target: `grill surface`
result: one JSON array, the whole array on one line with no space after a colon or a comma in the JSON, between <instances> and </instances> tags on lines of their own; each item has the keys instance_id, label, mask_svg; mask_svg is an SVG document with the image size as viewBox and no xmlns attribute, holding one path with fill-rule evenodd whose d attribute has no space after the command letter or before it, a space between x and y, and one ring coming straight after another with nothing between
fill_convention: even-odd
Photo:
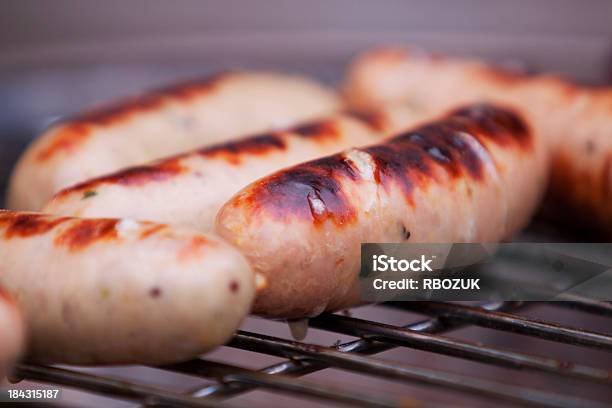
<instances>
[{"instance_id":1,"label":"grill surface","mask_svg":"<svg viewBox=\"0 0 612 408\"><path fill-rule=\"evenodd\" d=\"M517 406L556 407L605 407L610 405L602 400L578 397L566 393L543 391L535 388L512 385L481 376L477 377L382 359L373 355L397 347L417 349L512 369L536 371L548 376L572 378L585 383L598 383L608 387L612 386L612 372L606 370L552 357L534 355L525 350L509 350L447 337L447 332L469 325L473 325L504 332L512 332L527 336L608 352L612 351L612 336L525 317L518 314L533 304L517 302L498 302L475 306L453 303L429 302L406 302L382 305L386 307L429 315L429 319L413 322L403 326L395 326L338 314L323 315L310 321L310 327L359 338L348 342L326 346L288 340L259 333L239 331L229 343L228 347L287 358L279 363L257 370L209 360L205 358L159 368L164 371L215 380L211 384L194 389L185 394L142 385L137 382L121 381L106 375L92 374L67 368L21 364L16 369L14 375L18 378L63 386L134 402L134 406L238 407L231 398L258 388L278 393L289 394L302 399L316 399L330 405L345 404L351 406L378 407L433 407L448 406L410 398L409 394L400 399L347 387L297 378L314 372L331 368L384 378L403 383L435 387L439 390L455 390L482 399L484 404L509 402ZM575 299L571 302L553 302L549 304L561 312L566 308L577 308L589 314L612 316L611 303Z\"/></svg>"}]
</instances>

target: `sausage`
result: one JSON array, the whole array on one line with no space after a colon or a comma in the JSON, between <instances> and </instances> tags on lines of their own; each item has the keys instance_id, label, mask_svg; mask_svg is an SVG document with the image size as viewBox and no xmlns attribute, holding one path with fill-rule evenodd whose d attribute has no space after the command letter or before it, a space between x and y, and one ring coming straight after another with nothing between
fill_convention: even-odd
<instances>
[{"instance_id":1,"label":"sausage","mask_svg":"<svg viewBox=\"0 0 612 408\"><path fill-rule=\"evenodd\" d=\"M85 217L129 217L191 226L203 231L211 230L216 215L222 204L241 188L257 179L281 168L301 162L334 153L348 147L374 143L396 131L405 128L418 120L420 112L398 105L367 112L348 112L281 130L263 133L207 147L147 165L129 168L75 185L59 192L44 209L47 213Z\"/></svg>"},{"instance_id":2,"label":"sausage","mask_svg":"<svg viewBox=\"0 0 612 408\"><path fill-rule=\"evenodd\" d=\"M4 290L0 287L0 381L4 377L12 364L15 363L22 354L25 342L25 328L20 310L12 297Z\"/></svg>"},{"instance_id":3,"label":"sausage","mask_svg":"<svg viewBox=\"0 0 612 408\"><path fill-rule=\"evenodd\" d=\"M544 144L530 132L529 125L518 112L488 105L477 105L460 109L443 118L406 132L379 144L353 149L282 170L261 179L243 189L223 206L217 217L216 232L243 252L256 272L265 276L268 285L256 298L253 312L264 316L291 318L307 317L352 306L359 302L358 283L360 244L367 242L494 242L509 237L527 223L539 200L545 184L547 165Z\"/></svg>"},{"instance_id":4,"label":"sausage","mask_svg":"<svg viewBox=\"0 0 612 408\"><path fill-rule=\"evenodd\" d=\"M552 173L547 208L554 217L563 222L574 223L574 227L583 226L598 233L604 239L612 239L612 155L612 87L596 91L588 91L580 98L581 102L575 102L579 107L568 112L569 120L560 120L558 125L564 139L557 143L552 160Z\"/></svg>"},{"instance_id":5,"label":"sausage","mask_svg":"<svg viewBox=\"0 0 612 408\"><path fill-rule=\"evenodd\" d=\"M126 167L144 163L210 143L214 143L249 132L259 132L273 127L284 126L330 114L339 108L339 100L333 92L308 79L297 76L260 72L227 72L205 79L158 90L70 119L47 130L29 147L19 161L10 181L8 200L10 208L22 210L39 210L55 192L72 184Z\"/></svg>"},{"instance_id":6,"label":"sausage","mask_svg":"<svg viewBox=\"0 0 612 408\"><path fill-rule=\"evenodd\" d=\"M237 328L250 309L255 290L255 278L245 259L234 249L217 237L162 224L142 223L126 219L84 219L52 216L39 213L2 211L0 215L0 283L16 300L22 309L29 331L28 360L41 363L94 364L163 364L190 359L225 342Z\"/></svg>"},{"instance_id":7,"label":"sausage","mask_svg":"<svg viewBox=\"0 0 612 408\"><path fill-rule=\"evenodd\" d=\"M599 88L580 86L553 75L528 75L498 68L474 60L451 58L409 50L385 49L368 53L356 60L349 71L344 93L352 106L367 107L385 103L401 101L414 104L435 114L458 105L485 100L505 104L520 109L533 125L534 131L548 140L552 157L547 207L561 214L564 224L571 218L608 237L612 237L612 207L609 203L612 194L612 87Z\"/></svg>"}]
</instances>

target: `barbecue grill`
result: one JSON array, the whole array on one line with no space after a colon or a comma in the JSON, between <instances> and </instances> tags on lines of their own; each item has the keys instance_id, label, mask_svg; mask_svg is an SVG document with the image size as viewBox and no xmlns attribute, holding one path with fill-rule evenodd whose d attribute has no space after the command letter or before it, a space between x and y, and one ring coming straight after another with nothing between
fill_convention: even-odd
<instances>
[{"instance_id":1,"label":"barbecue grill","mask_svg":"<svg viewBox=\"0 0 612 408\"><path fill-rule=\"evenodd\" d=\"M379 392L363 391L350 386L299 378L315 372L336 369L409 385L432 388L444 395L451 391L469 395L474 402L483 406L505 406L566 407L607 407L610 402L602 398L601 389L612 386L611 370L579 363L570 359L535 354L519 347L509 349L453 337L451 332L469 326L541 339L568 347L577 346L587 354L591 350L612 351L612 335L582 329L526 316L523 311L543 306L533 302L496 302L479 305L438 302L405 302L384 304L378 307L400 309L406 316L406 325L393 325L350 316L346 313L322 315L310 321L310 327L357 338L337 344L321 345L305 341L293 341L259 332L239 331L226 347L283 358L280 362L256 369L207 357L186 362L157 368L173 375L184 375L202 380L203 384L183 392L147 385L135 380L126 381L109 374L94 374L71 368L21 364L16 368L13 376L41 383L59 385L119 400L132 402L134 406L229 407L250 406L248 393L259 388L268 391L268 395L286 394L300 401L312 399L324 404L372 407L436 407L457 406L450 400L442 398L437 402L420 400L408 392L398 397ZM601 387L599 398L577 396L563 391L559 386L553 392L539 387L514 385L509 381L501 381L482 375L474 375L395 361L375 355L395 348L426 351L442 356L454 357L511 370L530 371L562 382L566 380L578 381L585 388ZM570 302L552 302L548 305L561 314L571 308L590 315L612 317L612 303L583 299ZM407 311L430 316L424 319L409 320ZM232 401L244 394L244 399Z\"/></svg>"},{"instance_id":2,"label":"barbecue grill","mask_svg":"<svg viewBox=\"0 0 612 408\"><path fill-rule=\"evenodd\" d=\"M311 319L309 335L299 342L291 338L285 323L251 317L226 347L198 359L163 367L134 367L91 368L19 364L13 372L14 388L62 387L62 400L27 406L74 407L295 407L363 406L368 407L603 407L612 406L612 303L575 297L565 302L497 302L485 303L405 302L367 306ZM413 43L458 54L478 54L503 62L526 62L528 68L559 71L587 83L602 83L610 79L609 3L594 0L592 10L582 2L558 1L540 2L541 9L531 9L528 4L477 1L470 5L457 2L420 2L417 14L413 2L390 4L381 12L380 2L330 1L295 2L285 10L272 1L248 2L219 2L202 14L194 3L182 10L170 3L157 13L127 13L120 19L108 18L109 10L125 10L124 1L90 3L75 20L72 6L61 0L48 10L51 18L29 17L29 8L15 5L11 18L1 25L16 36L0 34L3 58L0 62L0 141L0 204L10 169L27 142L55 117L179 78L187 78L228 67L272 68L305 73L338 84L350 55L379 44ZM152 2L133 1L132 9L150 11ZM36 21L40 33L24 22ZM576 241L571 234L562 241Z\"/></svg>"}]
</instances>

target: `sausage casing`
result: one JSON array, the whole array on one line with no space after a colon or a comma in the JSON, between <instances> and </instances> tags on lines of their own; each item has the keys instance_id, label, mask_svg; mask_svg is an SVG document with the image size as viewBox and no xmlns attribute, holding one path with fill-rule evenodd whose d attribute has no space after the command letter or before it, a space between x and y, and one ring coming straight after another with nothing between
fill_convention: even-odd
<instances>
[{"instance_id":1,"label":"sausage casing","mask_svg":"<svg viewBox=\"0 0 612 408\"><path fill-rule=\"evenodd\" d=\"M115 219L84 219L50 216L37 213L2 211L0 215L0 283L16 300L23 312L29 332L28 360L44 363L95 364L161 364L189 359L225 342L232 334L249 311L254 295L254 276L245 259L234 249L218 238L166 225Z\"/></svg>"},{"instance_id":2,"label":"sausage casing","mask_svg":"<svg viewBox=\"0 0 612 408\"><path fill-rule=\"evenodd\" d=\"M25 341L25 328L21 312L13 298L8 292L0 288L0 381L2 380L10 366L17 361L23 352Z\"/></svg>"},{"instance_id":3,"label":"sausage casing","mask_svg":"<svg viewBox=\"0 0 612 408\"><path fill-rule=\"evenodd\" d=\"M149 162L156 159L251 132L257 132L327 115L339 108L339 101L334 93L311 80L297 76L260 72L228 72L202 80L151 92L52 126L29 147L19 161L10 181L8 200L10 208L21 210L39 210L55 192L72 184L126 167Z\"/></svg>"},{"instance_id":4,"label":"sausage casing","mask_svg":"<svg viewBox=\"0 0 612 408\"><path fill-rule=\"evenodd\" d=\"M475 60L451 58L410 50L384 49L368 53L355 61L349 72L345 89L349 104L364 107L393 102L409 102L435 114L462 104L486 100L504 104L520 110L529 120L537 134L548 140L551 157L551 175L547 208L553 213L557 212L564 223L575 223L601 232L607 236L612 236L612 140L612 88L579 86L554 75L527 75L494 67Z\"/></svg>"},{"instance_id":5,"label":"sausage casing","mask_svg":"<svg viewBox=\"0 0 612 408\"><path fill-rule=\"evenodd\" d=\"M265 275L268 285L256 298L254 313L272 317L299 318L351 306L359 302L358 281L360 244L366 242L496 242L511 235L526 224L540 199L545 184L547 164L544 146L530 131L528 123L517 113L488 105L478 105L461 109L441 119L401 134L380 144L354 149L285 169L256 181L241 191L222 207L217 218L216 231L245 254L255 271Z\"/></svg>"},{"instance_id":6,"label":"sausage casing","mask_svg":"<svg viewBox=\"0 0 612 408\"><path fill-rule=\"evenodd\" d=\"M44 207L44 211L52 214L85 217L125 217L192 226L203 231L211 230L216 215L222 204L241 188L263 176L282 168L319 157L335 153L349 147L360 146L377 142L383 138L418 121L420 113L404 105L394 105L367 112L348 112L281 130L268 132L210 146L146 165L124 169L112 174L87 181L61 191Z\"/></svg>"}]
</instances>

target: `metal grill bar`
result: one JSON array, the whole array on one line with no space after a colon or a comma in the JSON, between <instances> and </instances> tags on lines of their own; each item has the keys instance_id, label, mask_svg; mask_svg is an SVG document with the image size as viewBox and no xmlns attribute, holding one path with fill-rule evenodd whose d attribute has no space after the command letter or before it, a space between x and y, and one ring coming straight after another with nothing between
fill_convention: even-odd
<instances>
[{"instance_id":1,"label":"metal grill bar","mask_svg":"<svg viewBox=\"0 0 612 408\"><path fill-rule=\"evenodd\" d=\"M270 374L285 374L295 376L305 375L330 367L322 361L288 360L265 368L259 371ZM368 355L380 353L395 348L393 344L379 342L366 339L360 339L341 344L334 348L338 351L348 353L357 353ZM204 387L193 391L193 396L202 397L228 397L251 390L254 386L229 382ZM443 321L437 318L433 318L404 326L405 329L423 333L443 333L463 326L460 322ZM522 302L493 302L482 305L483 310L496 311L507 311L516 309L522 306Z\"/></svg>"},{"instance_id":2,"label":"metal grill bar","mask_svg":"<svg viewBox=\"0 0 612 408\"><path fill-rule=\"evenodd\" d=\"M594 300L575 295L564 294L561 301L553 302L556 305L574 309L581 310L586 312L600 314L600 315L612 317L612 303L606 301Z\"/></svg>"},{"instance_id":3,"label":"metal grill bar","mask_svg":"<svg viewBox=\"0 0 612 408\"><path fill-rule=\"evenodd\" d=\"M331 366L352 371L405 381L414 382L444 387L466 392L534 406L571 408L576 407L602 407L606 405L596 402L567 396L563 396L531 389L494 382L406 364L392 363L383 360L351 353L342 353L332 348L290 341L259 334L239 331L228 345L237 348L284 357L322 361Z\"/></svg>"},{"instance_id":4,"label":"metal grill bar","mask_svg":"<svg viewBox=\"0 0 612 408\"><path fill-rule=\"evenodd\" d=\"M403 406L415 406L426 408L440 407L440 405L433 405L410 399L403 399L399 401L390 400L385 397L367 395L337 387L319 385L314 383L279 375L271 375L226 364L204 360L195 360L185 363L170 365L162 368L184 374L221 379L225 381L229 381L248 384L269 389L283 391L287 393L320 398L330 401L348 404L354 406L384 408Z\"/></svg>"},{"instance_id":5,"label":"metal grill bar","mask_svg":"<svg viewBox=\"0 0 612 408\"><path fill-rule=\"evenodd\" d=\"M171 371L217 379L219 383L198 390L192 397L117 380L51 367L19 365L16 375L31 379L74 387L108 396L139 401L147 405L180 406L219 406L219 399L199 399L195 396L225 397L260 387L302 396L315 397L333 402L372 407L398 406L400 401L360 396L338 387L330 387L288 377L310 373L328 367L332 367L404 381L415 382L469 392L479 396L540 407L602 407L607 405L599 402L526 388L435 370L381 360L366 356L403 345L512 368L528 368L559 374L555 370L568 371L563 375L610 384L610 380L602 378L607 371L561 361L478 345L435 335L461 326L488 315L493 322L481 326L493 328L500 316L512 318L510 322L502 321L502 330L510 330L504 324L513 325L515 321L541 324L552 330L559 328L583 333L579 330L498 312L512 310L522 306L522 302L498 302L485 305L481 308L449 303L436 303L442 311L438 317L412 324L402 328L339 315L324 315L312 320L313 327L363 337L334 347L324 347L285 340L254 333L239 332L229 346L285 357L292 359L258 371L202 360L198 360L161 368ZM556 302L558 306L577 308L602 315L608 315L605 311L608 302L580 302L579 306ZM549 332L539 333L539 326L526 324L530 335L566 343L584 345L566 337L552 338ZM400 403L407 405L423 403L409 399ZM600 333L585 332L596 336L611 337ZM408 303L400 306L422 306ZM452 314L451 310L456 310L459 318ZM407 307L399 307L408 310L417 310ZM286 374L281 376L269 374Z\"/></svg>"},{"instance_id":6,"label":"metal grill bar","mask_svg":"<svg viewBox=\"0 0 612 408\"><path fill-rule=\"evenodd\" d=\"M558 325L537 320L499 312L484 311L480 308L458 304L454 304L439 302L408 302L398 303L392 302L391 306L398 308L436 316L442 319L451 319L473 324L483 327L522 334L554 341L604 350L612 352L612 336L600 333L572 328Z\"/></svg>"},{"instance_id":7,"label":"metal grill bar","mask_svg":"<svg viewBox=\"0 0 612 408\"><path fill-rule=\"evenodd\" d=\"M75 387L108 397L117 397L141 402L146 405L157 405L202 408L213 408L217 407L236 408L240 406L217 402L213 399L200 399L151 387L89 374L48 366L39 366L27 364L20 364L13 371L13 375L18 378L22 378L70 387Z\"/></svg>"},{"instance_id":8,"label":"metal grill bar","mask_svg":"<svg viewBox=\"0 0 612 408\"><path fill-rule=\"evenodd\" d=\"M398 346L410 347L500 366L518 369L529 369L547 372L562 376L568 376L586 380L612 384L612 375L611 371L586 366L556 359L524 354L452 339L443 336L421 333L389 325L337 315L323 315L310 321L311 326L322 329L379 341L390 342Z\"/></svg>"}]
</instances>

